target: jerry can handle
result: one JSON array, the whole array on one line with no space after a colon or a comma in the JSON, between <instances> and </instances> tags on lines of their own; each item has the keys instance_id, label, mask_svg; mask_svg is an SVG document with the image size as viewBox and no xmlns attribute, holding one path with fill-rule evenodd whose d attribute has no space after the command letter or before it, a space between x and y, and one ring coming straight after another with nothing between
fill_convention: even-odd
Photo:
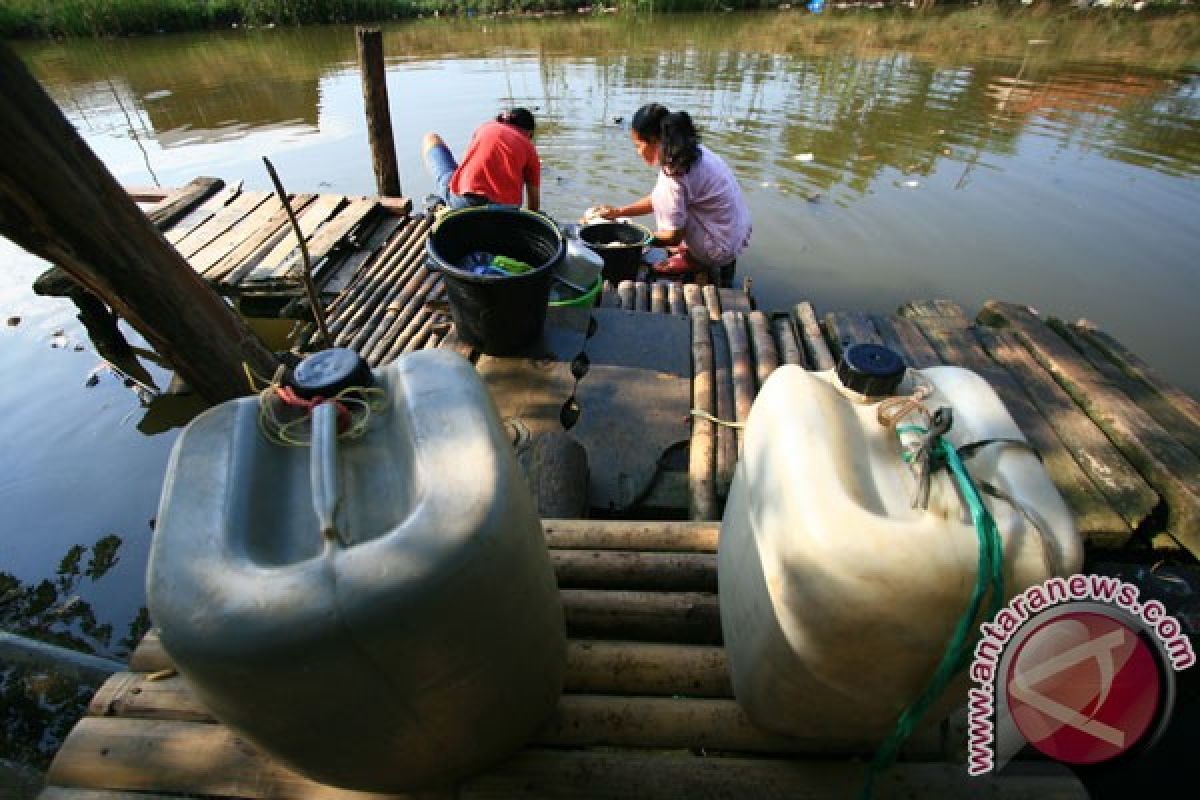
<instances>
[{"instance_id":1,"label":"jerry can handle","mask_svg":"<svg viewBox=\"0 0 1200 800\"><path fill-rule=\"evenodd\" d=\"M331 543L339 538L334 517L340 500L337 469L338 465L338 428L337 402L327 401L313 407L311 419L312 429L310 463L310 477L313 505L323 539Z\"/></svg>"}]
</instances>

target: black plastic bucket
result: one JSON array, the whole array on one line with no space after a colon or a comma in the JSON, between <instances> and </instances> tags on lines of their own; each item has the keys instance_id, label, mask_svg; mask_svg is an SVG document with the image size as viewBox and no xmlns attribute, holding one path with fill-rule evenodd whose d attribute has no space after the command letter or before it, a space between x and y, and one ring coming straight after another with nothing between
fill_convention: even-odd
<instances>
[{"instance_id":1,"label":"black plastic bucket","mask_svg":"<svg viewBox=\"0 0 1200 800\"><path fill-rule=\"evenodd\" d=\"M565 239L553 221L537 213L507 206L484 206L447 212L435 225L427 241L428 265L443 274L450 309L459 339L489 355L510 355L520 351L538 338L545 320L553 269L566 253ZM512 276L478 275L458 266L469 254L478 251L514 258L532 266L532 271Z\"/></svg>"},{"instance_id":2,"label":"black plastic bucket","mask_svg":"<svg viewBox=\"0 0 1200 800\"><path fill-rule=\"evenodd\" d=\"M578 236L588 247L601 256L604 262L603 277L608 281L635 280L640 265L643 248L651 237L651 232L643 226L621 222L599 222L581 226Z\"/></svg>"}]
</instances>

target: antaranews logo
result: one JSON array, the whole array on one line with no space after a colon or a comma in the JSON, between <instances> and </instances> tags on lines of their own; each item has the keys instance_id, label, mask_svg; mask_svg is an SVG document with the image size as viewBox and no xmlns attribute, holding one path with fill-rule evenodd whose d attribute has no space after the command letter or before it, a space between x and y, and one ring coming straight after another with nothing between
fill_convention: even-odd
<instances>
[{"instance_id":1,"label":"antaranews logo","mask_svg":"<svg viewBox=\"0 0 1200 800\"><path fill-rule=\"evenodd\" d=\"M1054 578L1020 592L989 622L983 624L970 669L971 688L968 693L968 773L979 776L999 769L1027 743L1047 756L1071 764L1095 764L1150 747L1167 726L1174 701L1174 674L1195 664L1193 649L1179 622L1155 599L1142 604L1138 587L1107 575L1074 575L1067 578Z\"/></svg>"}]
</instances>

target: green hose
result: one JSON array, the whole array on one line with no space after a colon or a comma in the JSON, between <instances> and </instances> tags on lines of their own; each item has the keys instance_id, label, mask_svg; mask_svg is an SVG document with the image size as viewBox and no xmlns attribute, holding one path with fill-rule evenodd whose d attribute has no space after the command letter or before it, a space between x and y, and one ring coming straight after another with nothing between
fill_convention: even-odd
<instances>
[{"instance_id":1,"label":"green hose","mask_svg":"<svg viewBox=\"0 0 1200 800\"><path fill-rule=\"evenodd\" d=\"M949 468L968 506L978 541L978 570L970 601L957 623L933 676L918 696L901 714L891 734L879 747L870 765L861 797L865 800L870 798L875 778L893 763L900 748L909 737L926 711L944 692L956 674L968 664L971 656L971 634L985 595L990 592L987 618L993 618L1004 602L1003 543L994 520L954 446L939 436L931 455ZM904 426L896 432L926 432L916 426Z\"/></svg>"}]
</instances>

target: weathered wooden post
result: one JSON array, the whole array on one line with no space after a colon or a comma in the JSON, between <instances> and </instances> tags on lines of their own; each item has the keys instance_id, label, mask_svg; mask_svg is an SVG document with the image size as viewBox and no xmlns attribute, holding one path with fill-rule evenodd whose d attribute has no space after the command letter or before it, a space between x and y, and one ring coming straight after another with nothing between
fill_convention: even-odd
<instances>
[{"instance_id":1,"label":"weathered wooden post","mask_svg":"<svg viewBox=\"0 0 1200 800\"><path fill-rule=\"evenodd\" d=\"M57 264L139 330L195 391L212 403L248 393L242 363L263 375L272 375L277 362L248 327L167 242L99 160L12 51L0 43L0 233L34 254Z\"/></svg>"},{"instance_id":2,"label":"weathered wooden post","mask_svg":"<svg viewBox=\"0 0 1200 800\"><path fill-rule=\"evenodd\" d=\"M391 122L386 80L382 33L381 29L358 27L356 31L357 50L360 68L369 139L379 195L400 197L401 192Z\"/></svg>"}]
</instances>

